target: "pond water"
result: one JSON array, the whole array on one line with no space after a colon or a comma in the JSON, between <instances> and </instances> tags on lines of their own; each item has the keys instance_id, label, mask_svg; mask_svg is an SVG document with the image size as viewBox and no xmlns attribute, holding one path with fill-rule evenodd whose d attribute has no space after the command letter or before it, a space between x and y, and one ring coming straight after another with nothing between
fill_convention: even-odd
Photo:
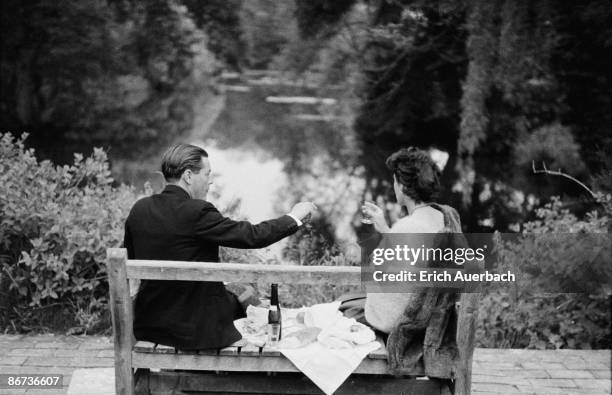
<instances>
[{"instance_id":1,"label":"pond water","mask_svg":"<svg viewBox=\"0 0 612 395\"><path fill-rule=\"evenodd\" d=\"M338 126L334 117L325 112L336 103L336 99L305 96L313 92L293 89L287 91L284 87L267 85L227 90L225 104L214 123L205 131L196 125L190 142L206 149L209 154L213 175L213 184L210 200L222 209L239 200L241 215L254 223L288 212L293 202L301 200L312 200L320 207L319 215L327 216L334 225L337 237L345 240L353 238L351 223L364 186L363 182L347 164L346 157L350 156L351 147L347 146L347 130Z\"/></svg>"},{"instance_id":2,"label":"pond water","mask_svg":"<svg viewBox=\"0 0 612 395\"><path fill-rule=\"evenodd\" d=\"M213 184L211 188L211 200L220 208L227 207L236 201L240 202L240 215L255 223L271 218L278 213L273 206L280 191L287 187L287 179L283 163L279 159L262 157L253 150L241 148L218 148L214 139L189 141L190 143L202 147L208 152L212 170Z\"/></svg>"}]
</instances>

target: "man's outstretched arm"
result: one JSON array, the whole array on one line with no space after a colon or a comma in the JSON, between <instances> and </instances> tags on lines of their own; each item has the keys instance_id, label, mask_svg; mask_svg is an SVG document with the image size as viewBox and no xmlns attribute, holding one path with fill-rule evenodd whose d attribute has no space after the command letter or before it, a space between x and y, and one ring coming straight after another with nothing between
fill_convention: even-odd
<instances>
[{"instance_id":1,"label":"man's outstretched arm","mask_svg":"<svg viewBox=\"0 0 612 395\"><path fill-rule=\"evenodd\" d=\"M289 214L257 224L253 224L247 221L236 221L224 216L210 203L206 203L199 213L195 231L197 237L203 241L234 248L262 248L274 243L296 232L303 219L313 212L316 208L313 203L303 202L295 205Z\"/></svg>"}]
</instances>

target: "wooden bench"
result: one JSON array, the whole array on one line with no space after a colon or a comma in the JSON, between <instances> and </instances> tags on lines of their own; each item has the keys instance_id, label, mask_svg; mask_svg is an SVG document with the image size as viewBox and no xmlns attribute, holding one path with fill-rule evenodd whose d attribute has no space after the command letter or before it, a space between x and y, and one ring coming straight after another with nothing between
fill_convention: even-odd
<instances>
[{"instance_id":1,"label":"wooden bench","mask_svg":"<svg viewBox=\"0 0 612 395\"><path fill-rule=\"evenodd\" d=\"M107 249L110 296L115 352L115 378L117 394L149 393L154 394L187 393L243 393L322 394L320 390L276 350L257 347L241 341L222 349L185 352L171 347L133 340L132 300L130 296L129 279L242 282L247 283L312 284L359 285L361 278L360 268L344 266L309 266L257 265L222 263L128 260L125 249ZM356 370L335 394L442 394L447 393L470 394L473 342L478 298L478 294L463 294L458 305L458 321L457 340L461 363L454 367L452 377L430 379L424 378L424 369L420 365L410 376L394 377L388 373L386 349L382 346L363 360Z\"/></svg>"}]
</instances>

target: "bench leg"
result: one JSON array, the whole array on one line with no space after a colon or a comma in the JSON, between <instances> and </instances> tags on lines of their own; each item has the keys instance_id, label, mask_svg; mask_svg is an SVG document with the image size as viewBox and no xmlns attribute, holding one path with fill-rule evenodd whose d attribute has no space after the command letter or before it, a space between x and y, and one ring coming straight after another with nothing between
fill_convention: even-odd
<instances>
[{"instance_id":1,"label":"bench leg","mask_svg":"<svg viewBox=\"0 0 612 395\"><path fill-rule=\"evenodd\" d=\"M467 395L471 394L471 370L472 369L468 368L463 371L459 372L453 383L452 392L455 395Z\"/></svg>"},{"instance_id":2,"label":"bench leg","mask_svg":"<svg viewBox=\"0 0 612 395\"><path fill-rule=\"evenodd\" d=\"M148 395L151 393L150 388L150 369L137 369L134 375L134 381L135 385L134 392L135 395Z\"/></svg>"},{"instance_id":3,"label":"bench leg","mask_svg":"<svg viewBox=\"0 0 612 395\"><path fill-rule=\"evenodd\" d=\"M449 395L453 394L454 388L454 384L451 380L445 379L431 379L429 380L437 381L440 385L440 395Z\"/></svg>"}]
</instances>

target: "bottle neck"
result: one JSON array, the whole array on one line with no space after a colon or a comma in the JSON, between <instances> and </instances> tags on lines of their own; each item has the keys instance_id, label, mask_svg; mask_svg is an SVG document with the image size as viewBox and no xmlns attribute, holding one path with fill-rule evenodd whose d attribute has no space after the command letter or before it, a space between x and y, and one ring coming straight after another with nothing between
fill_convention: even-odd
<instances>
[{"instance_id":1,"label":"bottle neck","mask_svg":"<svg viewBox=\"0 0 612 395\"><path fill-rule=\"evenodd\" d=\"M271 306L279 306L278 291L278 285L276 284L272 284L271 289L271 293L270 302Z\"/></svg>"}]
</instances>

